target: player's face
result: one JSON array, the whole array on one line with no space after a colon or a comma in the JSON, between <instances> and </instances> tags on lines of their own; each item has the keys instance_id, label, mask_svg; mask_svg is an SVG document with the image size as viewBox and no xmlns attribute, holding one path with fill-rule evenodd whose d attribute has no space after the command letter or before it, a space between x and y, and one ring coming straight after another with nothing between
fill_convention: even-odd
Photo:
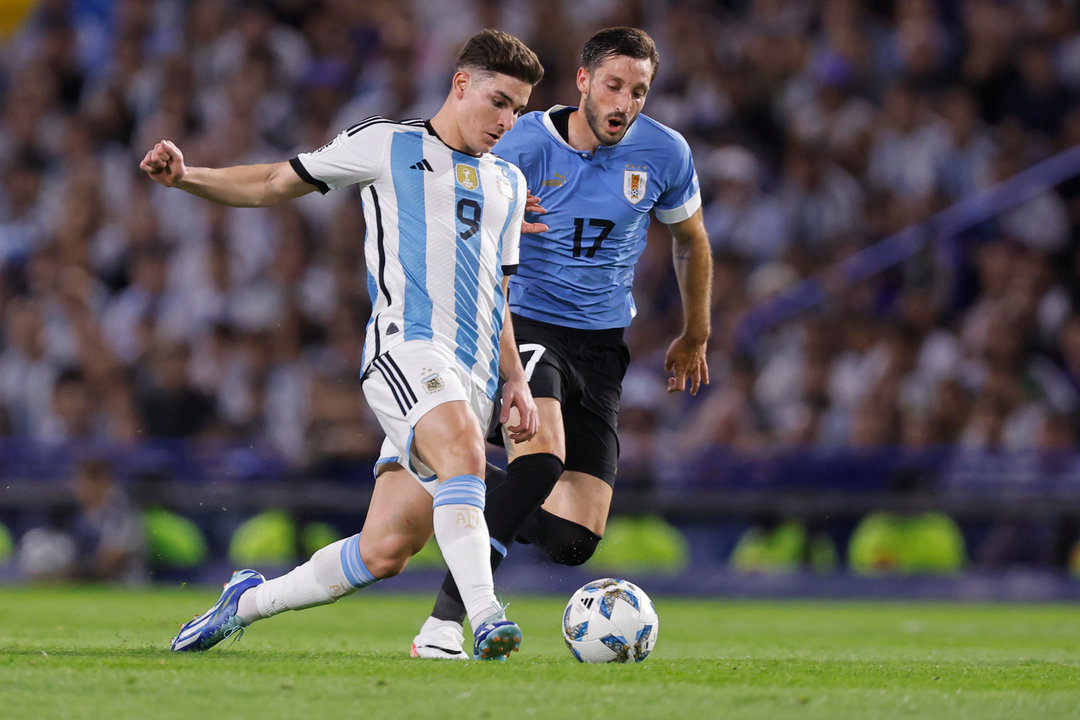
<instances>
[{"instance_id":1,"label":"player's face","mask_svg":"<svg viewBox=\"0 0 1080 720\"><path fill-rule=\"evenodd\" d=\"M462 71L454 75L454 89L460 93L461 100L458 117L460 132L467 151L476 154L490 151L505 132L510 130L525 107L531 94L532 84L503 74L469 73Z\"/></svg>"},{"instance_id":2,"label":"player's face","mask_svg":"<svg viewBox=\"0 0 1080 720\"><path fill-rule=\"evenodd\" d=\"M587 121L592 131L602 145L613 145L619 142L642 110L652 80L653 68L649 59L637 59L618 55L608 58L590 72L580 67L578 71L577 84L582 94L582 106Z\"/></svg>"}]
</instances>

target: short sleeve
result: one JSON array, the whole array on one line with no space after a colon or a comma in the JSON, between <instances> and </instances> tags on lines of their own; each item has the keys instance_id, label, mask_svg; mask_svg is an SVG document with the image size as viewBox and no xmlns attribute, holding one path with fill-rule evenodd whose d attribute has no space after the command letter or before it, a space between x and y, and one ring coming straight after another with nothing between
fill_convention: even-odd
<instances>
[{"instance_id":1,"label":"short sleeve","mask_svg":"<svg viewBox=\"0 0 1080 720\"><path fill-rule=\"evenodd\" d=\"M315 186L321 193L355 184L365 186L374 182L385 165L385 149L394 124L388 121L372 118L342 132L327 144L310 153L301 153L289 162L301 179Z\"/></svg>"},{"instance_id":2,"label":"short sleeve","mask_svg":"<svg viewBox=\"0 0 1080 720\"><path fill-rule=\"evenodd\" d=\"M519 261L519 252L521 228L524 216L527 194L526 181L519 169L511 165L514 169L513 175L516 181L515 205L510 213L502 241L502 252L501 263L504 274L515 274Z\"/></svg>"},{"instance_id":3,"label":"short sleeve","mask_svg":"<svg viewBox=\"0 0 1080 720\"><path fill-rule=\"evenodd\" d=\"M689 146L681 135L675 135L677 143L673 153L674 158L664 177L664 189L654 208L657 219L666 224L674 224L690 218L701 206L701 199L698 179Z\"/></svg>"}]
</instances>

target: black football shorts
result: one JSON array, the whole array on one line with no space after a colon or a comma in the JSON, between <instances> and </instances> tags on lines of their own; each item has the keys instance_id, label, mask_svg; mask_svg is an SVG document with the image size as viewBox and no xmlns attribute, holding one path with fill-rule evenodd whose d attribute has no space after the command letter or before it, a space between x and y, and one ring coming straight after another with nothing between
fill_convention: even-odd
<instances>
[{"instance_id":1,"label":"black football shorts","mask_svg":"<svg viewBox=\"0 0 1080 720\"><path fill-rule=\"evenodd\" d=\"M594 475L613 487L616 475L619 446L617 430L622 382L630 361L629 349L623 339L623 329L589 330L562 327L514 315L512 318L517 346L534 398L554 398L561 404L566 440L565 469Z\"/></svg>"}]
</instances>

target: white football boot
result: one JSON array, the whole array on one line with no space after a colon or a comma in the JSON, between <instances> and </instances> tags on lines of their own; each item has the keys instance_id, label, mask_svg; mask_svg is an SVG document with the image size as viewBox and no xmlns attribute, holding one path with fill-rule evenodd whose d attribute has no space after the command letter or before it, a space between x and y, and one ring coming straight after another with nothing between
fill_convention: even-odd
<instances>
[{"instance_id":1,"label":"white football boot","mask_svg":"<svg viewBox=\"0 0 1080 720\"><path fill-rule=\"evenodd\" d=\"M410 656L416 658L423 658L457 660L465 660L469 657L462 649L464 638L462 624L454 621L437 619L430 616L423 625L411 645Z\"/></svg>"}]
</instances>

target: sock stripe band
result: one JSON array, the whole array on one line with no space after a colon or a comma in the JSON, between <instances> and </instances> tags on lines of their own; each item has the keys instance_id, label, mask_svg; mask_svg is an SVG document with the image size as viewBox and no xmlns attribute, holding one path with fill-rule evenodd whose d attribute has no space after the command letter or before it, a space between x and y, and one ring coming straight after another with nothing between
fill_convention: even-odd
<instances>
[{"instance_id":1,"label":"sock stripe band","mask_svg":"<svg viewBox=\"0 0 1080 720\"><path fill-rule=\"evenodd\" d=\"M360 534L358 533L346 540L341 549L340 556L343 571L347 581L353 588L360 589L375 582L376 578L369 572L362 560L359 549L359 542Z\"/></svg>"},{"instance_id":2,"label":"sock stripe band","mask_svg":"<svg viewBox=\"0 0 1080 720\"><path fill-rule=\"evenodd\" d=\"M437 508L443 505L454 504L460 504L473 506L483 510L485 506L486 489L483 480L475 475L459 475L440 483L435 492L433 507Z\"/></svg>"},{"instance_id":3,"label":"sock stripe band","mask_svg":"<svg viewBox=\"0 0 1080 720\"><path fill-rule=\"evenodd\" d=\"M491 546L504 558L507 556L508 550L506 546L493 537L489 538Z\"/></svg>"}]
</instances>

